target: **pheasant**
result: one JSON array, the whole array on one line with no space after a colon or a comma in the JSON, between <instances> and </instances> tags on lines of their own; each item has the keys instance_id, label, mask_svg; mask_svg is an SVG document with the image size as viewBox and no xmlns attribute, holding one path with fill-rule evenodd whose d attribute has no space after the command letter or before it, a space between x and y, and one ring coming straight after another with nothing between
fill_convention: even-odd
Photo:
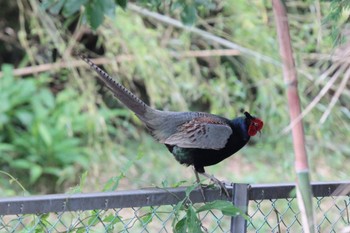
<instances>
[{"instance_id":1,"label":"pheasant","mask_svg":"<svg viewBox=\"0 0 350 233\"><path fill-rule=\"evenodd\" d=\"M97 72L99 78L118 100L122 102L125 106L135 113L138 118L143 122L155 140L165 145L179 163L194 167L196 178L199 184L198 173L208 178L221 187L225 192L228 197L229 195L224 184L213 176L206 173L204 167L213 165L218 163L232 155L246 145L250 138L260 132L263 127L263 121L247 112L242 116L230 120L220 116L208 113L200 112L183 112L163 111L152 108L119 83L117 82L85 56L81 55L79 56L89 65L91 69Z\"/></svg>"}]
</instances>

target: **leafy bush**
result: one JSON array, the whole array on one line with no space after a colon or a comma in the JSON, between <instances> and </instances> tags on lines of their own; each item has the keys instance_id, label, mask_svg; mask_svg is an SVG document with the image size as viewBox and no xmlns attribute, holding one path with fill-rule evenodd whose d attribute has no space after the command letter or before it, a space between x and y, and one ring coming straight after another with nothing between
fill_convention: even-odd
<instances>
[{"instance_id":1,"label":"leafy bush","mask_svg":"<svg viewBox=\"0 0 350 233\"><path fill-rule=\"evenodd\" d=\"M115 8L118 6L124 9L126 8L128 1L126 0L106 0L102 1L94 0L81 0L77 1L71 0L43 0L41 6L44 10L48 10L51 14L56 15L60 14L69 21L73 21L77 17L81 17L83 22L87 22L93 29L96 29L103 23L105 15L113 18L115 15ZM189 25L195 24L199 13L203 14L213 9L214 4L209 0L198 0L193 2L183 1L181 0L170 3L172 12L180 14L182 22ZM139 0L138 2L145 7L156 9L168 4L158 0L150 1Z\"/></svg>"},{"instance_id":2,"label":"leafy bush","mask_svg":"<svg viewBox=\"0 0 350 233\"><path fill-rule=\"evenodd\" d=\"M4 64L3 69L4 75L0 80L1 91L0 94L1 103L0 108L0 150L0 165L1 169L9 172L16 177L26 186L31 185L39 181L51 184L45 188L51 188L65 180L74 181L76 172L80 171L83 168L88 168L89 162L88 151L83 147L84 141L84 132L87 127L86 123L87 113L82 110L84 106L78 101L70 101L79 98L79 93L68 87L54 96L48 87L47 78L44 74L36 78L31 77L23 79L14 77L12 73L12 67Z\"/></svg>"}]
</instances>

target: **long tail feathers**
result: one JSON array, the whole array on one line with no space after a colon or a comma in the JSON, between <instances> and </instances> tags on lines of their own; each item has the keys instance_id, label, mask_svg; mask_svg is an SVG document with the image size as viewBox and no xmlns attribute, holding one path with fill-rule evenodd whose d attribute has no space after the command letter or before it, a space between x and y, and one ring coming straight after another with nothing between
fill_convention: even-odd
<instances>
[{"instance_id":1,"label":"long tail feathers","mask_svg":"<svg viewBox=\"0 0 350 233\"><path fill-rule=\"evenodd\" d=\"M100 80L111 90L115 97L119 99L122 103L135 113L141 120L146 120L145 117L146 112L152 110L149 106L145 104L142 100L137 97L131 92L122 85L113 80L113 78L106 73L106 72L101 69L89 59L83 55L79 55L83 61L84 60L89 65L91 69L98 73L99 77Z\"/></svg>"}]
</instances>

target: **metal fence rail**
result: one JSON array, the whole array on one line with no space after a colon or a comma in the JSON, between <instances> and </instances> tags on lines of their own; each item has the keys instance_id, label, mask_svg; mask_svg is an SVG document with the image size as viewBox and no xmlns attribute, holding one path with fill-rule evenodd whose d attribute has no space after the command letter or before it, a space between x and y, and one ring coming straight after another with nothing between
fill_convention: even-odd
<instances>
[{"instance_id":1,"label":"metal fence rail","mask_svg":"<svg viewBox=\"0 0 350 233\"><path fill-rule=\"evenodd\" d=\"M172 232L172 225L175 214L174 208L177 203L185 198L185 188L175 188L171 189L145 189L130 191L78 194L62 194L38 196L4 198L0 200L0 232ZM294 184L270 184L260 185L234 184L228 188L233 195L232 202L249 215L249 222L240 216L232 218L224 215L219 211L208 211L199 214L204 228L209 232L302 232L299 208L293 195ZM350 182L339 182L335 183L313 183L314 203L317 220L317 228L319 232L339 232L346 227L350 226L349 208L350 202ZM219 190L205 190L206 202L221 199L227 200L225 196L220 196ZM202 193L195 189L190 195L191 203L203 203Z\"/></svg>"}]
</instances>

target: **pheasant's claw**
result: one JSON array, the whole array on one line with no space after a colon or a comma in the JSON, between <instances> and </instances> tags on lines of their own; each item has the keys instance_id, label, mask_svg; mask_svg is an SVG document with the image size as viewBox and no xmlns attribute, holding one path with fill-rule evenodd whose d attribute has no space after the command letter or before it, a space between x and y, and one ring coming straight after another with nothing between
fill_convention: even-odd
<instances>
[{"instance_id":1,"label":"pheasant's claw","mask_svg":"<svg viewBox=\"0 0 350 233\"><path fill-rule=\"evenodd\" d=\"M227 197L230 197L230 195L228 191L224 182L219 182L217 183L220 187L220 196L222 196L223 191Z\"/></svg>"},{"instance_id":2,"label":"pheasant's claw","mask_svg":"<svg viewBox=\"0 0 350 233\"><path fill-rule=\"evenodd\" d=\"M203 201L206 202L206 200L203 187L206 187L204 186L200 183L198 183L198 187L200 191L203 198Z\"/></svg>"},{"instance_id":3,"label":"pheasant's claw","mask_svg":"<svg viewBox=\"0 0 350 233\"><path fill-rule=\"evenodd\" d=\"M227 197L230 197L230 195L228 191L224 182L222 182L213 176L206 173L200 173L211 180L212 182L220 187L220 196L222 196L223 191Z\"/></svg>"}]
</instances>

